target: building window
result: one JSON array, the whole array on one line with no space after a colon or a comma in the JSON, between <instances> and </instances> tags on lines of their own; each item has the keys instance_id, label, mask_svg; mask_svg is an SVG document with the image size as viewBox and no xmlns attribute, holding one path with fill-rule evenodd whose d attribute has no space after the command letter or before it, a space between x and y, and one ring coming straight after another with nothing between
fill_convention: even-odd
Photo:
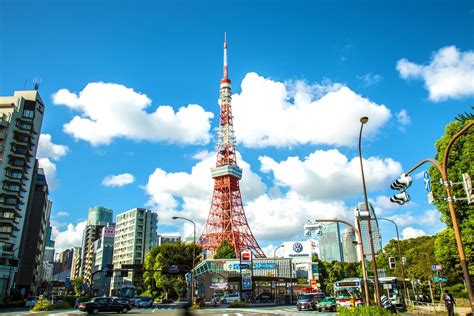
<instances>
[{"instance_id":1,"label":"building window","mask_svg":"<svg viewBox=\"0 0 474 316\"><path fill-rule=\"evenodd\" d=\"M34 111L25 109L23 110L23 114L22 116L26 118L34 118Z\"/></svg>"},{"instance_id":2,"label":"building window","mask_svg":"<svg viewBox=\"0 0 474 316\"><path fill-rule=\"evenodd\" d=\"M0 226L0 233L11 233L12 231L12 227L10 226Z\"/></svg>"},{"instance_id":3,"label":"building window","mask_svg":"<svg viewBox=\"0 0 474 316\"><path fill-rule=\"evenodd\" d=\"M20 186L16 184L5 183L3 186L3 190L4 189L8 191L12 191L16 192L20 191Z\"/></svg>"},{"instance_id":4,"label":"building window","mask_svg":"<svg viewBox=\"0 0 474 316\"><path fill-rule=\"evenodd\" d=\"M7 218L9 219L14 218L15 214L12 212L3 212L2 214L2 218Z\"/></svg>"},{"instance_id":5,"label":"building window","mask_svg":"<svg viewBox=\"0 0 474 316\"><path fill-rule=\"evenodd\" d=\"M14 166L18 166L22 167L25 166L25 162L23 160L19 159L14 159L12 162L12 163Z\"/></svg>"},{"instance_id":6,"label":"building window","mask_svg":"<svg viewBox=\"0 0 474 316\"><path fill-rule=\"evenodd\" d=\"M11 177L9 178L21 179L23 175L21 172L16 171L8 169L6 171L6 176Z\"/></svg>"}]
</instances>

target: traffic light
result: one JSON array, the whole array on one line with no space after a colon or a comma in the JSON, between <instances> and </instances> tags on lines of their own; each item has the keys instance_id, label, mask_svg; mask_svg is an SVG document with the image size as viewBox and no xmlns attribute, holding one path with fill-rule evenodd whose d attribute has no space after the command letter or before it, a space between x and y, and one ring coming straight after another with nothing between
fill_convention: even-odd
<instances>
[{"instance_id":1,"label":"traffic light","mask_svg":"<svg viewBox=\"0 0 474 316\"><path fill-rule=\"evenodd\" d=\"M401 192L404 192L411 185L412 181L412 177L404 174L402 174L400 178L394 181L391 185L391 189L398 190Z\"/></svg>"},{"instance_id":2,"label":"traffic light","mask_svg":"<svg viewBox=\"0 0 474 316\"><path fill-rule=\"evenodd\" d=\"M410 201L410 196L405 192L401 192L403 193L396 194L390 198L390 201L397 204L402 205Z\"/></svg>"},{"instance_id":3,"label":"traffic light","mask_svg":"<svg viewBox=\"0 0 474 316\"><path fill-rule=\"evenodd\" d=\"M389 257L389 268L391 269L395 269L395 258L393 257Z\"/></svg>"},{"instance_id":4,"label":"traffic light","mask_svg":"<svg viewBox=\"0 0 474 316\"><path fill-rule=\"evenodd\" d=\"M396 194L390 198L390 201L397 204L402 205L406 203L411 199L406 191L410 186L412 182L412 177L408 175L402 173L401 177L393 182L390 187L395 190L399 190L401 192L398 194Z\"/></svg>"}]
</instances>

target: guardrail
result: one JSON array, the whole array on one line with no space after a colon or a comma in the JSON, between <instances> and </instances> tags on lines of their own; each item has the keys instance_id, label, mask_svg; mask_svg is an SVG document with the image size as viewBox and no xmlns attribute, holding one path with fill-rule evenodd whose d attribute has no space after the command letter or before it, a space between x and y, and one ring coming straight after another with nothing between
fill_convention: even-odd
<instances>
[{"instance_id":1,"label":"guardrail","mask_svg":"<svg viewBox=\"0 0 474 316\"><path fill-rule=\"evenodd\" d=\"M444 304L438 303L434 303L415 301L409 301L409 305L413 307L415 310L419 310L431 312L442 312L446 311Z\"/></svg>"}]
</instances>

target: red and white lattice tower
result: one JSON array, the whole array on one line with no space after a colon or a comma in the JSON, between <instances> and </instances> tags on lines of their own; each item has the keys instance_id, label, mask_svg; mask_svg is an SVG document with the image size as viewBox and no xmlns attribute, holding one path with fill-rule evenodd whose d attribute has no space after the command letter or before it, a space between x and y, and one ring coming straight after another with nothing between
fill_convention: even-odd
<instances>
[{"instance_id":1,"label":"red and white lattice tower","mask_svg":"<svg viewBox=\"0 0 474 316\"><path fill-rule=\"evenodd\" d=\"M207 222L199 241L204 250L209 250L215 252L223 241L226 240L234 246L237 258L241 251L245 249L251 250L256 258L264 258L265 256L263 252L251 231L247 221L242 203L242 199L240 191L239 182L242 176L242 170L237 164L236 160L235 139L233 127L233 119L231 105L231 82L228 76L227 51L227 44L224 39L224 63L223 78L220 82L220 125L218 133L217 148L217 158L216 167L212 169L211 173L215 182L211 206Z\"/></svg>"}]
</instances>

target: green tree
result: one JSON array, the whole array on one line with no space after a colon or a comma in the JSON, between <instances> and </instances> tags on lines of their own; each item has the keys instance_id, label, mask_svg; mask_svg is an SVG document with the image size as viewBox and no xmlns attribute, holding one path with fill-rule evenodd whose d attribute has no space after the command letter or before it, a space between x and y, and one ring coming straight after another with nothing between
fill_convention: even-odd
<instances>
[{"instance_id":1,"label":"green tree","mask_svg":"<svg viewBox=\"0 0 474 316\"><path fill-rule=\"evenodd\" d=\"M234 251L234 246L226 240L223 240L216 251L214 255L214 259L231 259L236 258L235 249Z\"/></svg>"},{"instance_id":2,"label":"green tree","mask_svg":"<svg viewBox=\"0 0 474 316\"><path fill-rule=\"evenodd\" d=\"M196 244L186 244L181 241L176 243L167 243L153 248L147 255L145 262L145 266L144 281L147 290L155 296L161 296L167 299L175 299L185 294L187 286L184 274L168 274L167 269L174 265L192 267L193 247L196 254L195 264L197 265L202 259L200 254L202 250L201 246Z\"/></svg>"},{"instance_id":3,"label":"green tree","mask_svg":"<svg viewBox=\"0 0 474 316\"><path fill-rule=\"evenodd\" d=\"M83 283L83 278L81 277L76 277L73 282L74 286L74 291L76 296L80 296L82 291Z\"/></svg>"},{"instance_id":4,"label":"green tree","mask_svg":"<svg viewBox=\"0 0 474 316\"><path fill-rule=\"evenodd\" d=\"M445 266L446 272L450 285L462 282L462 271L459 260L459 256L452 226L452 222L449 210L448 203L442 198L446 196L445 186L438 182L441 177L439 170L434 166L430 166L429 172L432 179L431 183L434 196L439 198L434 203L440 212L442 221L447 225L446 229L437 235L435 245L435 256L437 263ZM447 165L448 177L451 182L462 182L462 173L468 173L472 178L474 175L474 128L471 128L468 132L461 136L454 142L449 155ZM456 216L457 215L466 258L469 263L469 273L474 275L474 204L469 205L464 201L455 201ZM448 144L452 137L464 127L467 123L472 122L472 114L465 113L458 116L455 121L448 124L445 129L445 135L435 142L435 146L437 150L436 160L443 162L444 154ZM452 195L458 197L464 197L465 195L462 185L455 185L451 187Z\"/></svg>"}]
</instances>

